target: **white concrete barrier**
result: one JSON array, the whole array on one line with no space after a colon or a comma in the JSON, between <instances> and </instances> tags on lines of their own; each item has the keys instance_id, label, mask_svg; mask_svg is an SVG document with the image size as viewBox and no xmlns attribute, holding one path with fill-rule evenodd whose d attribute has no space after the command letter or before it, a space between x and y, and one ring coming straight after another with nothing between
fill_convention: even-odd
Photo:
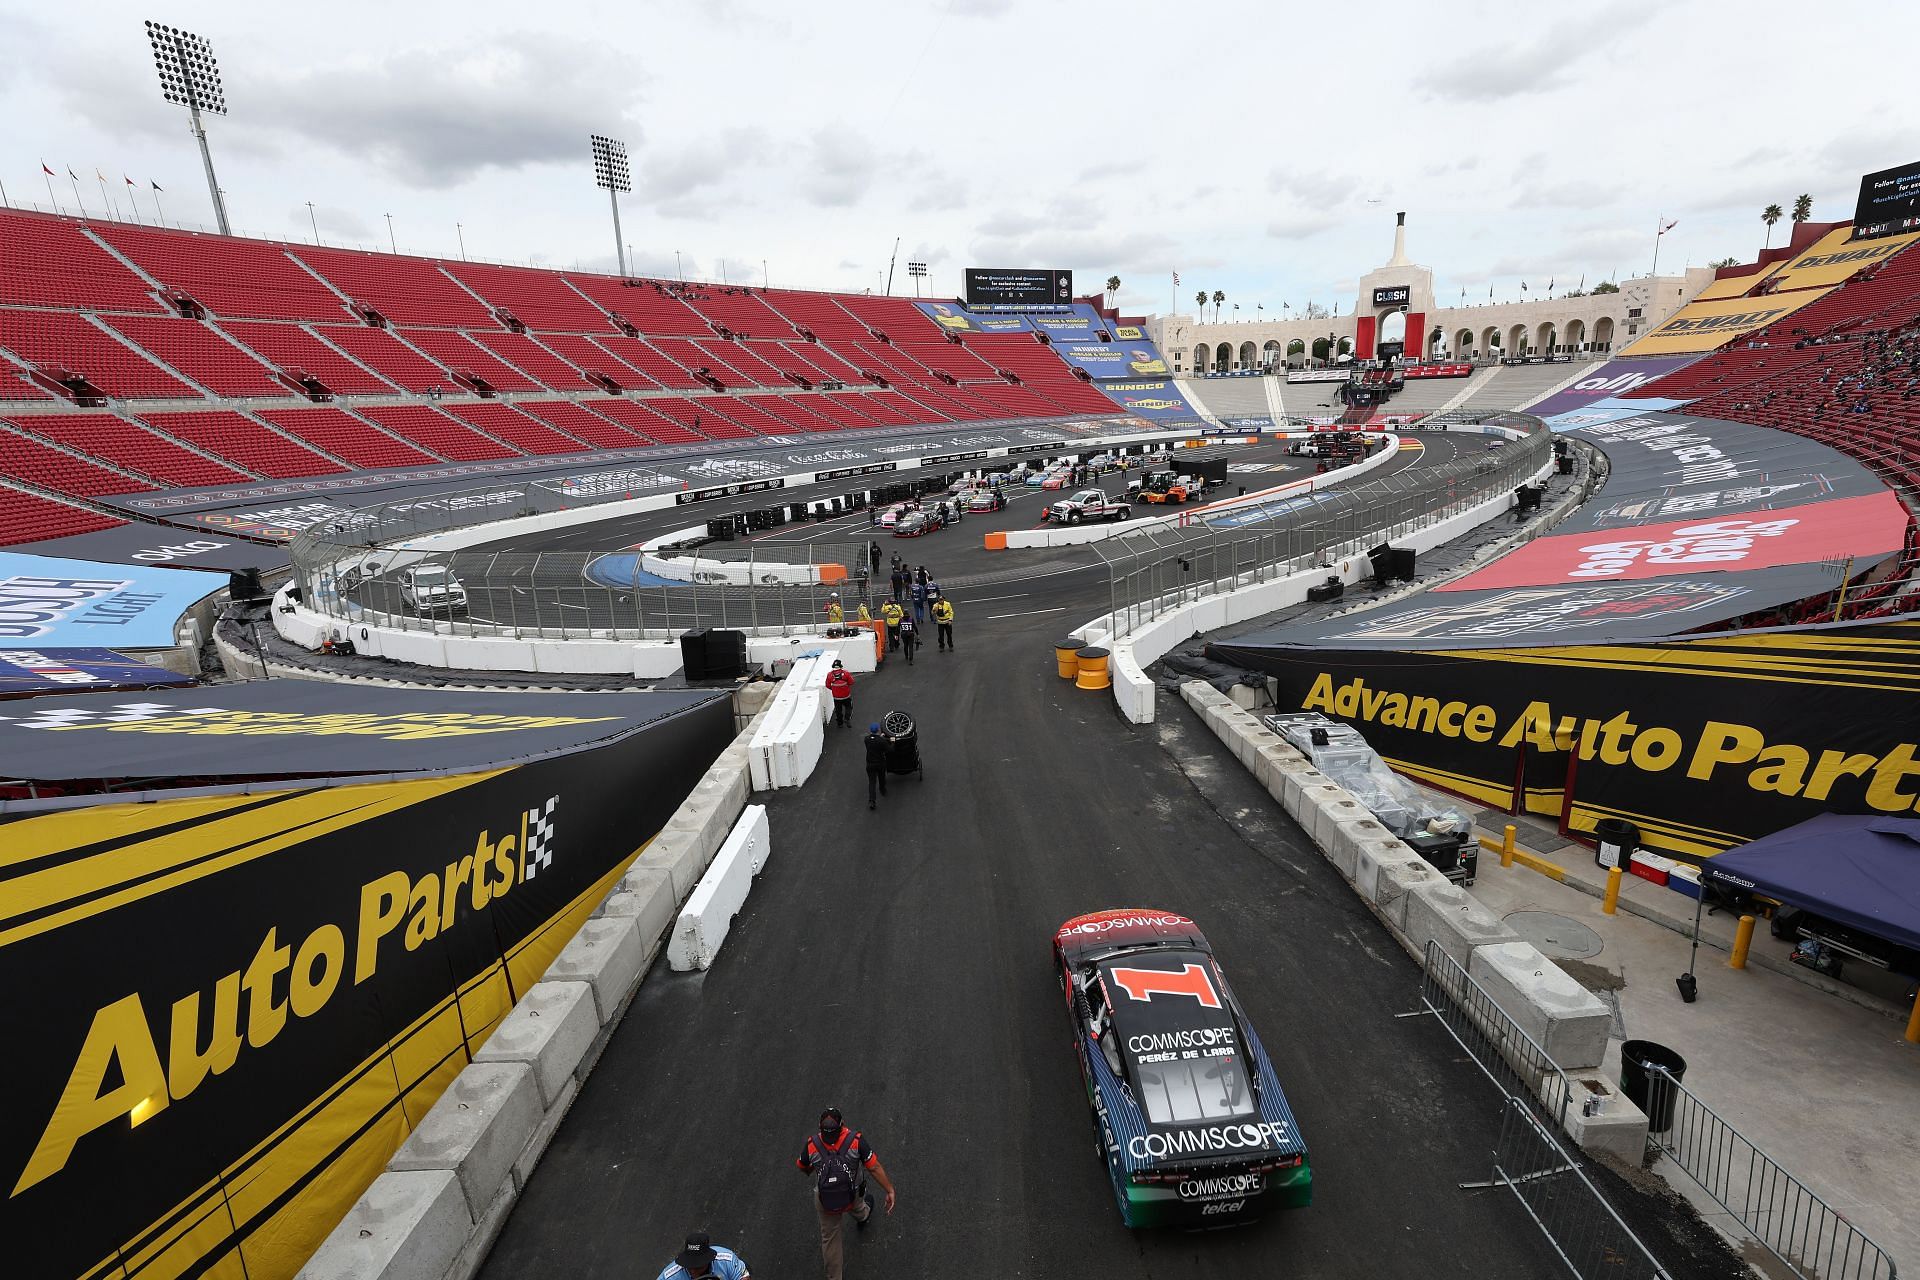
<instances>
[{"instance_id":1,"label":"white concrete barrier","mask_svg":"<svg viewBox=\"0 0 1920 1280\"><path fill-rule=\"evenodd\" d=\"M824 690L824 677L831 668L831 660L824 656L809 656L796 660L780 691L775 695L747 749L752 789L761 791L800 786L808 779L824 751L824 725L831 711L831 695Z\"/></svg>"},{"instance_id":2,"label":"white concrete barrier","mask_svg":"<svg viewBox=\"0 0 1920 1280\"><path fill-rule=\"evenodd\" d=\"M1443 880L1417 885L1409 897L1406 907L1406 932L1414 947L1423 953L1429 944L1435 944L1463 968L1468 968L1475 950L1480 947L1519 941L1516 932L1464 889Z\"/></svg>"},{"instance_id":3,"label":"white concrete barrier","mask_svg":"<svg viewBox=\"0 0 1920 1280\"><path fill-rule=\"evenodd\" d=\"M1517 939L1474 948L1467 964L1468 974L1555 1062L1568 1069L1598 1068L1603 1059L1611 1032L1611 1016L1609 1008L1532 945Z\"/></svg>"},{"instance_id":4,"label":"white concrete barrier","mask_svg":"<svg viewBox=\"0 0 1920 1280\"><path fill-rule=\"evenodd\" d=\"M667 950L668 965L680 972L708 969L730 930L731 921L746 901L754 877L763 869L770 854L770 833L766 808L762 805L748 805L676 919Z\"/></svg>"}]
</instances>

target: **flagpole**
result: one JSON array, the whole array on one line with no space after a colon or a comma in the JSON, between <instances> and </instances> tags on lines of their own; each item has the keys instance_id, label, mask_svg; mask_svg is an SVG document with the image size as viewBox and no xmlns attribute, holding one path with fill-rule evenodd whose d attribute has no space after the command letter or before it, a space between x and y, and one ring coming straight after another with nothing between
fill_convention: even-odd
<instances>
[{"instance_id":1,"label":"flagpole","mask_svg":"<svg viewBox=\"0 0 1920 1280\"><path fill-rule=\"evenodd\" d=\"M1664 234L1664 213L1656 221L1656 240L1653 258L1653 263L1649 278L1657 278L1657 267L1660 244Z\"/></svg>"},{"instance_id":2,"label":"flagpole","mask_svg":"<svg viewBox=\"0 0 1920 1280\"><path fill-rule=\"evenodd\" d=\"M106 209L111 220L118 220L117 215L113 209L112 203L107 191L107 187L103 177L96 169L96 175L102 190L103 198L103 205Z\"/></svg>"},{"instance_id":3,"label":"flagpole","mask_svg":"<svg viewBox=\"0 0 1920 1280\"><path fill-rule=\"evenodd\" d=\"M51 184L51 175L43 166L43 175L49 195L50 211L56 215L60 213Z\"/></svg>"},{"instance_id":4,"label":"flagpole","mask_svg":"<svg viewBox=\"0 0 1920 1280\"><path fill-rule=\"evenodd\" d=\"M164 215L162 206L159 197L160 193L158 187L153 187L153 198L156 208L156 223L160 226L164 226Z\"/></svg>"},{"instance_id":5,"label":"flagpole","mask_svg":"<svg viewBox=\"0 0 1920 1280\"><path fill-rule=\"evenodd\" d=\"M77 176L69 169L69 174L77 204L83 217L88 216L80 196L77 180Z\"/></svg>"}]
</instances>

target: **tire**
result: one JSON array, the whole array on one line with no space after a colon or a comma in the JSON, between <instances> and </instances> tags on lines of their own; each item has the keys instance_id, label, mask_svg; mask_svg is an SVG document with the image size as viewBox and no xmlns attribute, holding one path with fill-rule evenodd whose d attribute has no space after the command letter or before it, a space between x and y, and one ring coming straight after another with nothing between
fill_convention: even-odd
<instances>
[{"instance_id":1,"label":"tire","mask_svg":"<svg viewBox=\"0 0 1920 1280\"><path fill-rule=\"evenodd\" d=\"M1071 510L1067 513L1066 522L1070 525L1074 525L1079 523L1080 519L1080 513L1075 510Z\"/></svg>"}]
</instances>

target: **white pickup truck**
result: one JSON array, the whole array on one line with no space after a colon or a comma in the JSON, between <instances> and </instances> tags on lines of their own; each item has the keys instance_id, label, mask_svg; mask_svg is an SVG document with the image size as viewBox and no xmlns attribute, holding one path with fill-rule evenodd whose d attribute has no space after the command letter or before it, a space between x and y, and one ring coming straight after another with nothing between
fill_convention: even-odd
<instances>
[{"instance_id":1,"label":"white pickup truck","mask_svg":"<svg viewBox=\"0 0 1920 1280\"><path fill-rule=\"evenodd\" d=\"M1110 497L1100 489L1086 489L1051 505L1046 512L1046 518L1059 523L1072 524L1096 520L1124 520L1130 518L1131 508L1126 501Z\"/></svg>"}]
</instances>

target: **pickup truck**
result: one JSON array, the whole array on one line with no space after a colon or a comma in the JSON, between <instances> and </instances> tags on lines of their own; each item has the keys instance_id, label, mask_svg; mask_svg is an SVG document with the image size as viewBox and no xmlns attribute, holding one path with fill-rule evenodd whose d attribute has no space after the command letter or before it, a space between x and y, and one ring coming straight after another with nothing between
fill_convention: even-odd
<instances>
[{"instance_id":1,"label":"pickup truck","mask_svg":"<svg viewBox=\"0 0 1920 1280\"><path fill-rule=\"evenodd\" d=\"M1064 500L1051 504L1046 513L1046 519L1060 523L1073 524L1095 520L1124 520L1130 518L1131 508L1126 501L1112 498L1099 489L1083 490Z\"/></svg>"}]
</instances>

